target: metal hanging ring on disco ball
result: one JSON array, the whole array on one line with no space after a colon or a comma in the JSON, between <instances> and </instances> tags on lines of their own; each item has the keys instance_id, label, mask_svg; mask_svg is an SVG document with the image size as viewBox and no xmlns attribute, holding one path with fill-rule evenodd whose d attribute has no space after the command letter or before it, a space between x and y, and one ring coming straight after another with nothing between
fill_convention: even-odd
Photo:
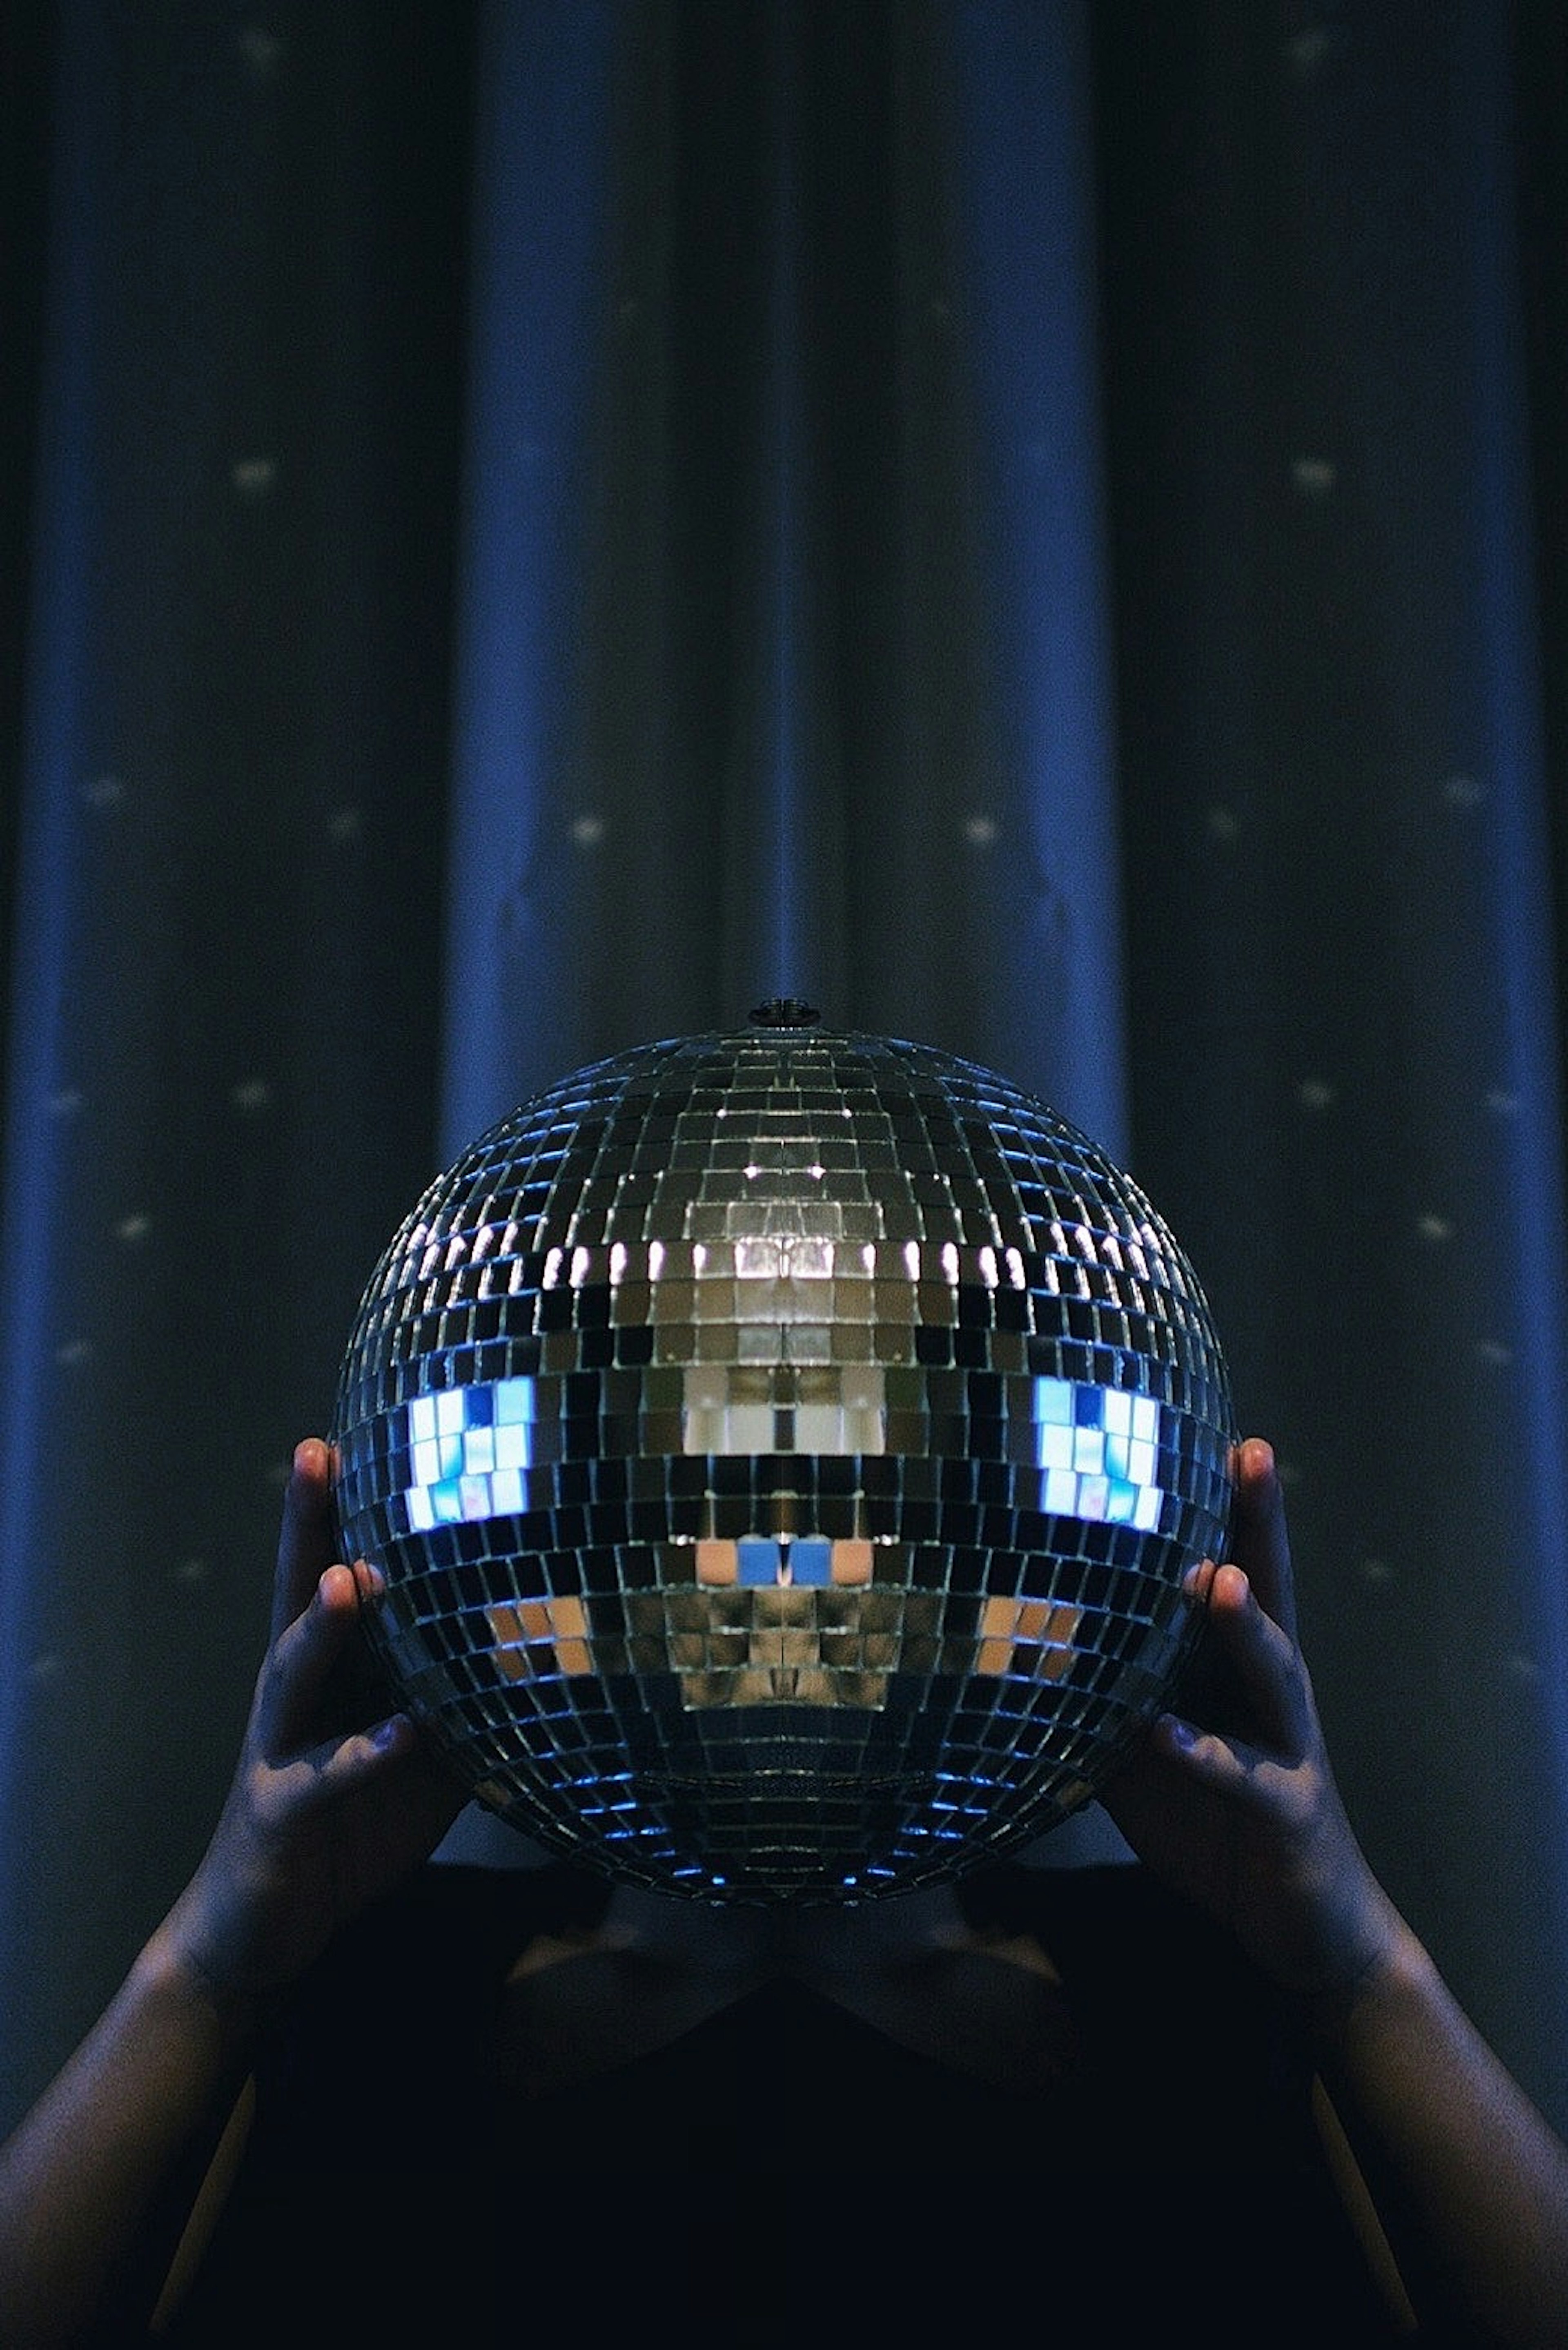
<instances>
[{"instance_id":1,"label":"metal hanging ring on disco ball","mask_svg":"<svg viewBox=\"0 0 1568 2350\"><path fill-rule=\"evenodd\" d=\"M629 1882L713 1900L855 1900L943 1879L1045 1833L1094 1795L1169 1694L1197 1637L1184 1573L1221 1548L1231 1506L1234 1434L1226 1367L1202 1290L1183 1252L1138 1187L1077 1128L991 1070L917 1044L829 1029L803 1003L763 1004L742 1029L653 1043L574 1072L488 1130L425 1189L371 1275L344 1354L336 1399L334 1498L344 1555L375 1561L388 1586L369 1634L397 1698L431 1731L479 1802L542 1844Z\"/></svg>"}]
</instances>

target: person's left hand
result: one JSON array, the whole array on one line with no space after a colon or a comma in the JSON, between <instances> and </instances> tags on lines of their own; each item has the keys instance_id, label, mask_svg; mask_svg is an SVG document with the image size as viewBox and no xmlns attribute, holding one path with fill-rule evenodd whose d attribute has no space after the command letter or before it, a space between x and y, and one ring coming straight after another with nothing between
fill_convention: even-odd
<instances>
[{"instance_id":1,"label":"person's left hand","mask_svg":"<svg viewBox=\"0 0 1568 2350\"><path fill-rule=\"evenodd\" d=\"M270 1644L258 1675L244 1744L217 1826L197 1870L160 1929L164 1953L215 1991L252 1999L282 1990L297 1978L345 1922L427 1856L462 1806L465 1793L405 1711L386 1712L387 1695L366 1668L359 1616L381 1596L381 1578L367 1563L334 1557L328 1447L310 1438L296 1448L279 1539Z\"/></svg>"},{"instance_id":2,"label":"person's left hand","mask_svg":"<svg viewBox=\"0 0 1568 2350\"><path fill-rule=\"evenodd\" d=\"M1272 1447L1256 1437L1238 1446L1234 1559L1193 1569L1187 1587L1207 1617L1198 1668L1184 1698L1187 1714L1162 1713L1128 1762L1100 1794L1104 1806L1138 1857L1164 1881L1232 1930L1246 1951L1283 1991L1311 1997L1345 1992L1390 1952L1403 1929L1350 1826L1330 1765L1306 1665L1296 1641L1293 1586L1282 1492Z\"/></svg>"}]
</instances>

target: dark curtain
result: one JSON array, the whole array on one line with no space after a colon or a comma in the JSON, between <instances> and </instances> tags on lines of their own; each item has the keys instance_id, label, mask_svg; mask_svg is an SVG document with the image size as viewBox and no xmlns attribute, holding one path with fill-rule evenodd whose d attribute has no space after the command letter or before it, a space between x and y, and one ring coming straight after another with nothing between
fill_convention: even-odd
<instances>
[{"instance_id":1,"label":"dark curtain","mask_svg":"<svg viewBox=\"0 0 1568 2350\"><path fill-rule=\"evenodd\" d=\"M1451 0L1314 12L1276 0L513 0L234 5L63 0L7 14L4 67L4 857L7 889L0 1655L0 2127L67 2052L199 1853L226 1782L261 1648L281 1480L295 1437L323 1427L359 1285L426 1177L496 1115L577 1063L658 1035L734 1024L765 994L985 1060L1055 1103L1130 1165L1195 1257L1226 1337L1241 1419L1275 1439L1289 1483L1307 1645L1347 1796L1374 1860L1478 2020L1561 2128L1568 2124L1568 1762L1561 1062L1564 39L1551 11Z\"/></svg>"}]
</instances>

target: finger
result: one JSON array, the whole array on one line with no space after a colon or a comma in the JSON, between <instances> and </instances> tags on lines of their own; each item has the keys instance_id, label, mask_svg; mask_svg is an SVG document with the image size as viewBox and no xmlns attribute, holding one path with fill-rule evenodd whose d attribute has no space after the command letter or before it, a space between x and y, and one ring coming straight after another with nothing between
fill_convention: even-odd
<instances>
[{"instance_id":1,"label":"finger","mask_svg":"<svg viewBox=\"0 0 1568 2350\"><path fill-rule=\"evenodd\" d=\"M1158 1762L1178 1767L1184 1775L1228 1799L1258 1810L1271 1809L1275 1804L1281 1769L1277 1760L1248 1742L1203 1728L1176 1714L1165 1713L1158 1717L1150 1731L1149 1750Z\"/></svg>"},{"instance_id":2,"label":"finger","mask_svg":"<svg viewBox=\"0 0 1568 2350\"><path fill-rule=\"evenodd\" d=\"M1262 1607L1293 1641L1297 1628L1294 1587L1282 1491L1273 1450L1265 1440L1254 1437L1243 1440L1234 1451L1237 1484L1231 1555L1247 1576Z\"/></svg>"},{"instance_id":3,"label":"finger","mask_svg":"<svg viewBox=\"0 0 1568 2350\"><path fill-rule=\"evenodd\" d=\"M1249 1731L1265 1746L1294 1758L1303 1752L1312 1730L1312 1707L1304 1670L1293 1638L1265 1611L1241 1565L1230 1562L1216 1568L1208 1581L1206 1598L1207 1632L1216 1667L1217 1699L1226 1679L1241 1705ZM1221 1705L1216 1709L1228 1714L1235 1709Z\"/></svg>"},{"instance_id":4,"label":"finger","mask_svg":"<svg viewBox=\"0 0 1568 2350\"><path fill-rule=\"evenodd\" d=\"M327 1446L318 1438L306 1438L296 1447L285 1496L275 1579L270 1638L273 1642L308 1606L320 1579L335 1557L334 1533L329 1494L330 1461Z\"/></svg>"},{"instance_id":5,"label":"finger","mask_svg":"<svg viewBox=\"0 0 1568 2350\"><path fill-rule=\"evenodd\" d=\"M281 1632L272 1647L262 1678L255 1714L255 1729L264 1752L275 1761L311 1744L322 1737L322 1710L329 1687L359 1638L361 1606L381 1589L381 1578L362 1561L353 1569L337 1561L322 1573L307 1605Z\"/></svg>"},{"instance_id":6,"label":"finger","mask_svg":"<svg viewBox=\"0 0 1568 2350\"><path fill-rule=\"evenodd\" d=\"M339 1795L397 1763L408 1762L420 1748L419 1733L410 1717L400 1710L362 1729L322 1740L296 1758L311 1774L324 1794Z\"/></svg>"},{"instance_id":7,"label":"finger","mask_svg":"<svg viewBox=\"0 0 1568 2350\"><path fill-rule=\"evenodd\" d=\"M414 1842L437 1842L469 1801L469 1792L428 1743L407 1711L397 1711L358 1731L324 1741L296 1759L296 1766L311 1783L306 1808L346 1801L379 1780L396 1789L399 1817Z\"/></svg>"}]
</instances>

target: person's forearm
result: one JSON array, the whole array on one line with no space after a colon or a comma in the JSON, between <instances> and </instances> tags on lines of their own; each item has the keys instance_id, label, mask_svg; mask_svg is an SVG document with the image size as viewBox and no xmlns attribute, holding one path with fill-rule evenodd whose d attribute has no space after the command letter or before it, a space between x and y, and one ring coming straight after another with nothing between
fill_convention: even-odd
<instances>
[{"instance_id":1,"label":"person's forearm","mask_svg":"<svg viewBox=\"0 0 1568 2350\"><path fill-rule=\"evenodd\" d=\"M99 2022L0 2151L0 2338L10 2350L55 2350L57 2345L132 2339L148 2320L212 2154L246 2074L257 2026L254 2002L217 1995L177 1959L161 1931L154 1936Z\"/></svg>"},{"instance_id":2,"label":"person's forearm","mask_svg":"<svg viewBox=\"0 0 1568 2350\"><path fill-rule=\"evenodd\" d=\"M1388 1961L1352 1996L1321 2011L1314 2017L1321 2077L1366 2177L1417 2317L1467 2343L1521 2350L1558 2350L1568 2336L1568 2150L1466 2016L1417 1939L1406 1929Z\"/></svg>"}]
</instances>

